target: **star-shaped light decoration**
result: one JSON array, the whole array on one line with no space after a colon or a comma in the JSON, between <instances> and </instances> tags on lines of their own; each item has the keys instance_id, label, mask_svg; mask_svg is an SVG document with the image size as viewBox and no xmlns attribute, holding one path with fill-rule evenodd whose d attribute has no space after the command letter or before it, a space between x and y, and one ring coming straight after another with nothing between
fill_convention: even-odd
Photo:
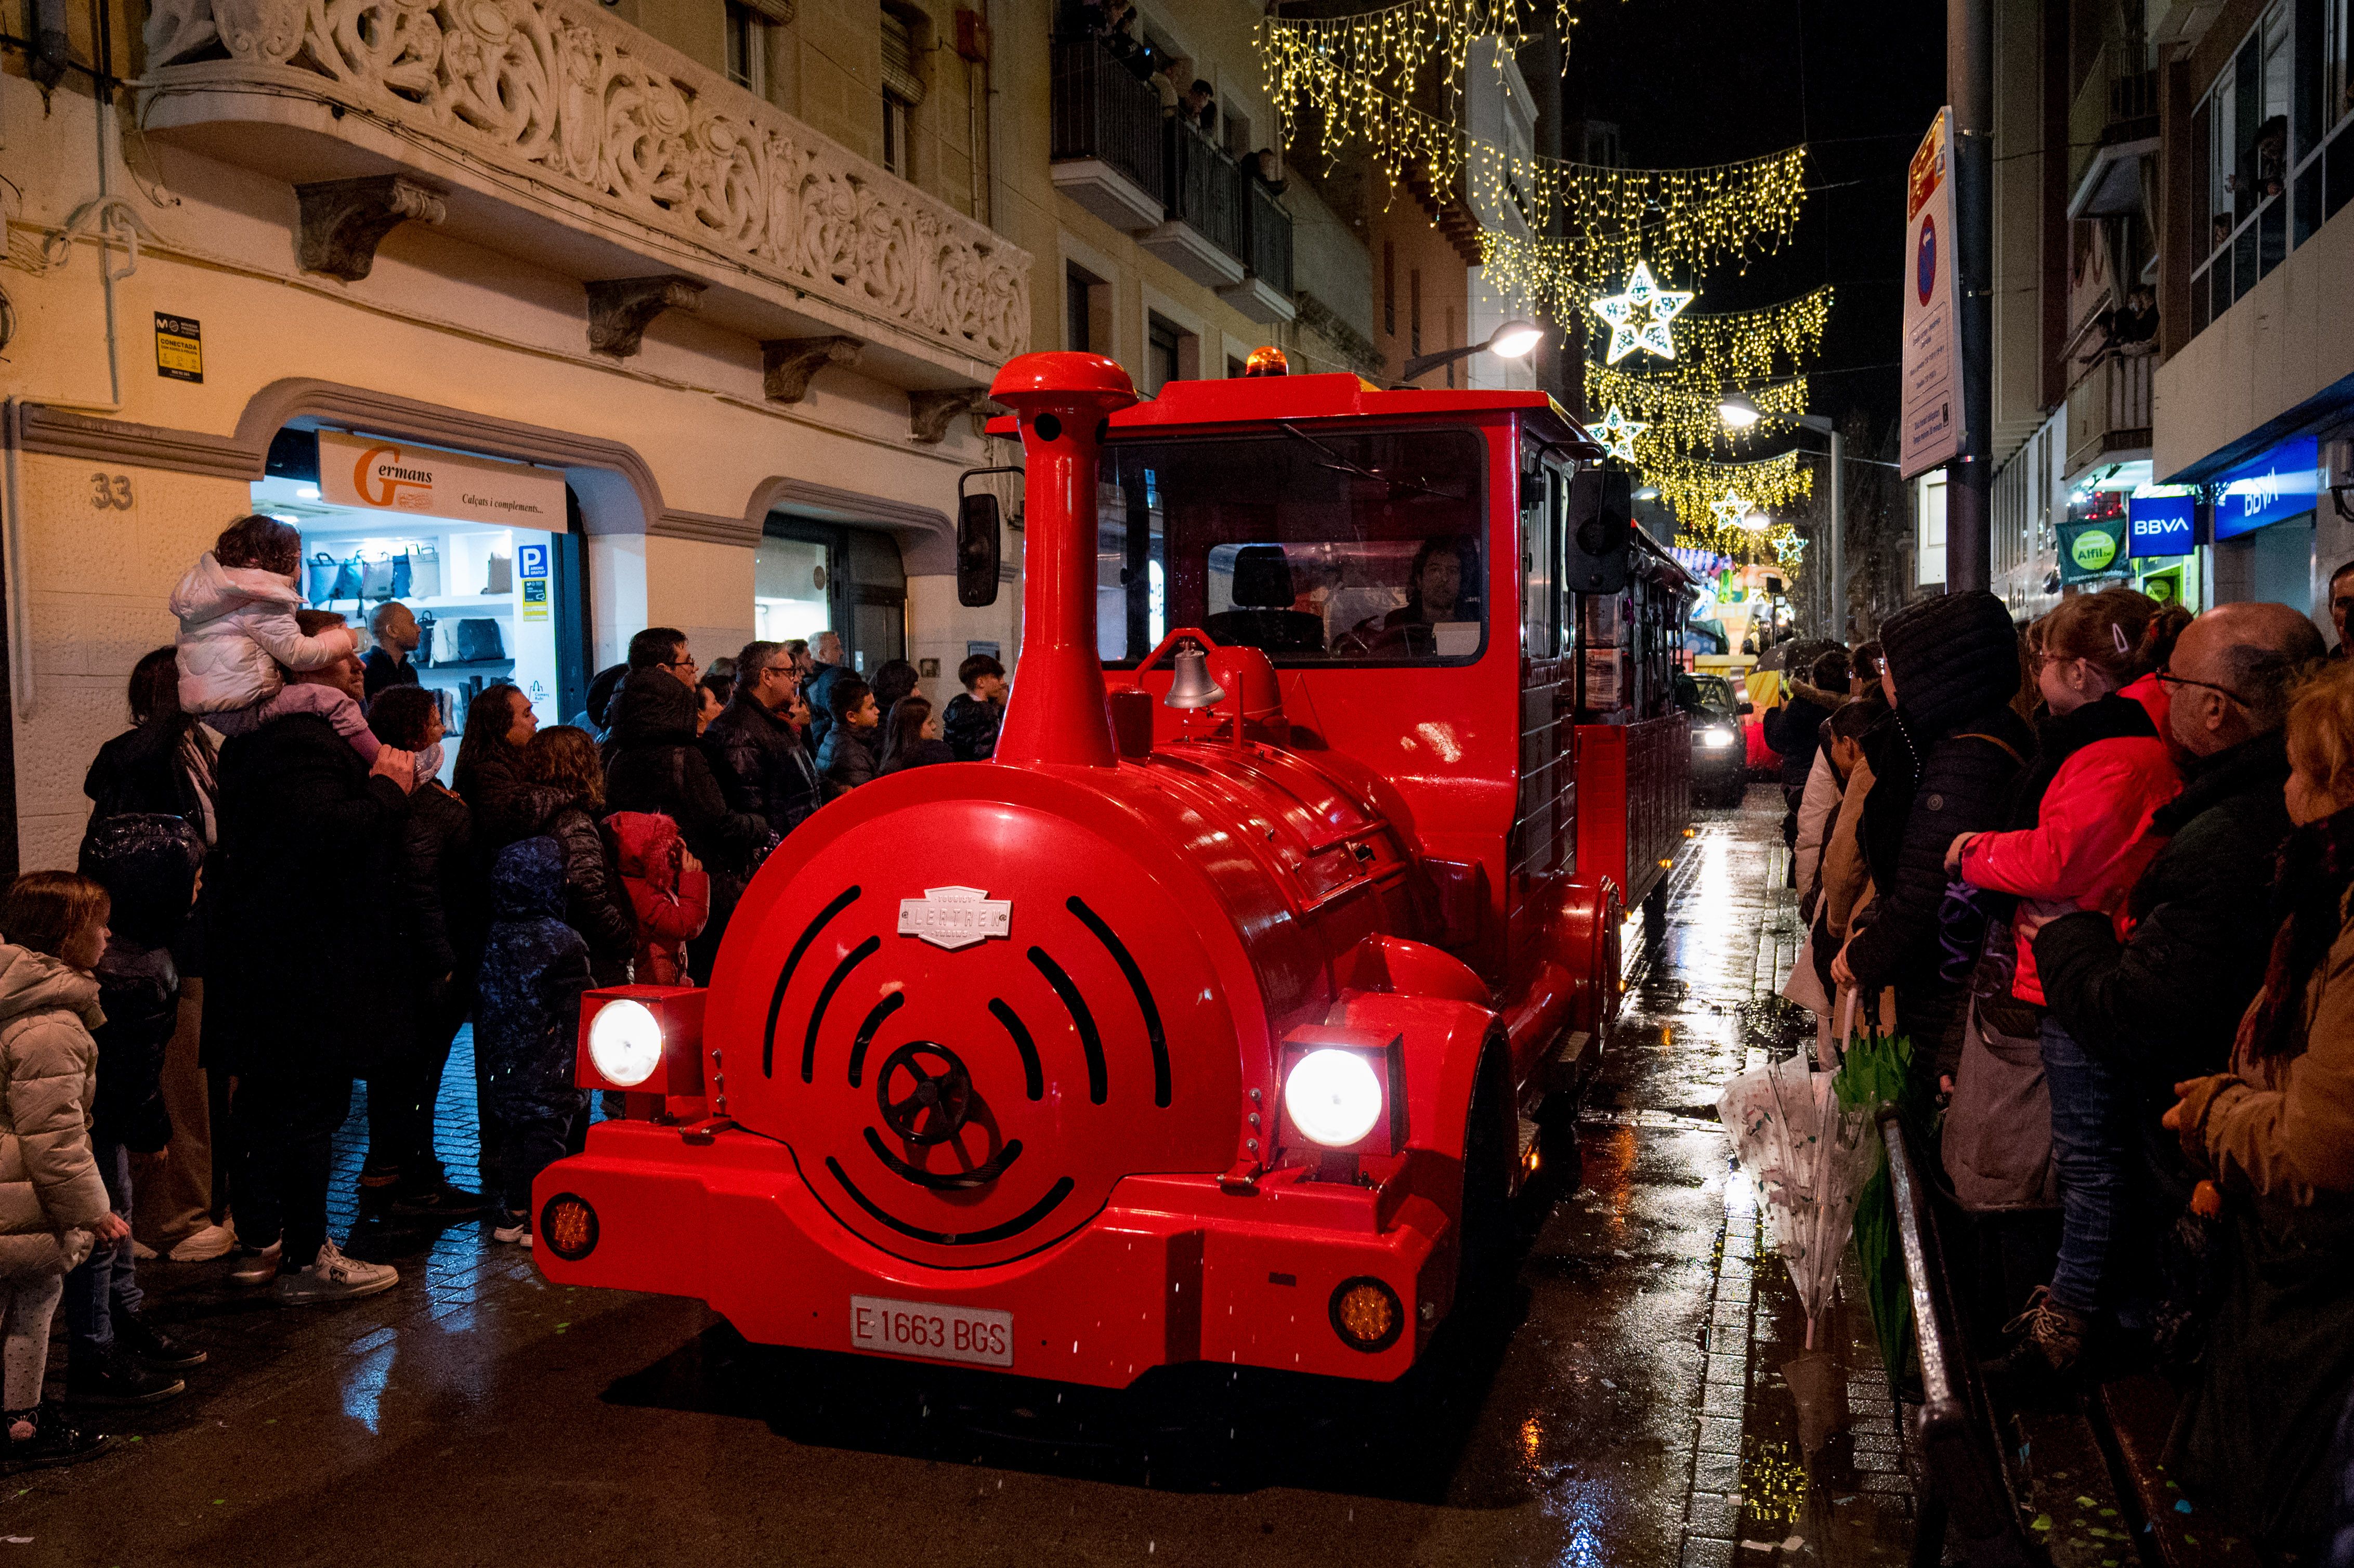
<instances>
[{"instance_id":1,"label":"star-shaped light decoration","mask_svg":"<svg viewBox=\"0 0 2354 1568\"><path fill-rule=\"evenodd\" d=\"M1620 408L1614 405L1609 408L1602 419L1591 427L1590 430L1604 445L1607 455L1630 463L1636 461L1633 448L1636 438L1651 427L1649 422L1631 420L1626 418Z\"/></svg>"},{"instance_id":2,"label":"star-shaped light decoration","mask_svg":"<svg viewBox=\"0 0 2354 1568\"><path fill-rule=\"evenodd\" d=\"M1693 291L1663 290L1658 286L1646 262L1637 262L1625 292L1591 301L1591 309L1612 327L1612 338L1606 358L1612 365L1638 349L1672 361L1676 355L1669 323L1697 296Z\"/></svg>"},{"instance_id":3,"label":"star-shaped light decoration","mask_svg":"<svg viewBox=\"0 0 2354 1568\"><path fill-rule=\"evenodd\" d=\"M1717 526L1722 529L1739 529L1744 517L1755 510L1751 503L1738 495L1737 492L1729 487L1722 500L1710 503L1709 509Z\"/></svg>"}]
</instances>

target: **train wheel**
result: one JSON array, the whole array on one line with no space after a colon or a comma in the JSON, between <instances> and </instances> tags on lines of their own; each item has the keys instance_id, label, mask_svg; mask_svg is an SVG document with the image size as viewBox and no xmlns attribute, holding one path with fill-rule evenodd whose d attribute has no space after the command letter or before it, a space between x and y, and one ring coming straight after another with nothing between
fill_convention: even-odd
<instances>
[{"instance_id":1,"label":"train wheel","mask_svg":"<svg viewBox=\"0 0 2354 1568\"><path fill-rule=\"evenodd\" d=\"M1517 1241L1512 1196L1518 1142L1510 1089L1500 1048L1491 1045L1483 1056L1468 1118L1463 1169L1461 1296L1482 1302L1494 1300L1512 1276Z\"/></svg>"}]
</instances>

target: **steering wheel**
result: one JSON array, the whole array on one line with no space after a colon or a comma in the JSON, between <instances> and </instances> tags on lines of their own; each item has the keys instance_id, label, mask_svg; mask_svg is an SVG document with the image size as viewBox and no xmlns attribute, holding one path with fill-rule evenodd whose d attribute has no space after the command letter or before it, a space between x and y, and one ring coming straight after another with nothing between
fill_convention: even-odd
<instances>
[{"instance_id":1,"label":"steering wheel","mask_svg":"<svg viewBox=\"0 0 2354 1568\"><path fill-rule=\"evenodd\" d=\"M969 1071L953 1052L937 1043L917 1040L901 1044L886 1059L875 1080L878 1112L885 1126L908 1143L926 1147L955 1138L972 1112L973 1093Z\"/></svg>"}]
</instances>

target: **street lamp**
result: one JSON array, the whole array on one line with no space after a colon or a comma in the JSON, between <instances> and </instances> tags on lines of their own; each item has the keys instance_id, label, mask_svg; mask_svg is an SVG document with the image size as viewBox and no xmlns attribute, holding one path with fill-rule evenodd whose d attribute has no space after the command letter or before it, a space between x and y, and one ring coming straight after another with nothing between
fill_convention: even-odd
<instances>
[{"instance_id":1,"label":"street lamp","mask_svg":"<svg viewBox=\"0 0 2354 1568\"><path fill-rule=\"evenodd\" d=\"M1404 366L1402 381L1410 382L1442 366L1485 351L1503 358L1517 359L1528 355L1545 334L1543 328L1523 319L1505 322L1484 343L1413 356Z\"/></svg>"},{"instance_id":2,"label":"street lamp","mask_svg":"<svg viewBox=\"0 0 2354 1568\"><path fill-rule=\"evenodd\" d=\"M1826 435L1829 439L1830 478L1829 517L1825 581L1831 590L1831 637L1844 643L1847 617L1844 588L1843 493L1843 442L1836 422L1825 416L1800 413L1778 416L1808 429ZM1719 408L1721 420L1729 430L1744 430L1756 425L1764 415L1748 395L1735 392L1722 397Z\"/></svg>"}]
</instances>

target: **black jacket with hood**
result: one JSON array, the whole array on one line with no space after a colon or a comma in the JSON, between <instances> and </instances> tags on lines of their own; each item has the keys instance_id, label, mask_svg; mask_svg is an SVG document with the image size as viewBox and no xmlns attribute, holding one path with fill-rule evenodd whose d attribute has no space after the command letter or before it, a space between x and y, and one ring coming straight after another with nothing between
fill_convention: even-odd
<instances>
[{"instance_id":1,"label":"black jacket with hood","mask_svg":"<svg viewBox=\"0 0 2354 1568\"><path fill-rule=\"evenodd\" d=\"M187 921L206 850L199 830L176 814L122 814L93 821L81 846L79 870L106 887L111 903L109 942L94 970L104 1021L92 1031L99 1049L93 1135L145 1154L168 1145L173 1128L161 1092L161 1075L177 1022L179 979L170 948Z\"/></svg>"},{"instance_id":2,"label":"black jacket with hood","mask_svg":"<svg viewBox=\"0 0 2354 1568\"><path fill-rule=\"evenodd\" d=\"M688 848L718 878L744 880L774 837L764 818L731 808L696 740L696 694L661 667L631 671L615 697L607 771L607 811L663 812L676 821Z\"/></svg>"},{"instance_id":3,"label":"black jacket with hood","mask_svg":"<svg viewBox=\"0 0 2354 1568\"><path fill-rule=\"evenodd\" d=\"M988 761L993 758L1003 711L999 705L967 693L952 697L944 709L943 734L956 761Z\"/></svg>"},{"instance_id":4,"label":"black jacket with hood","mask_svg":"<svg viewBox=\"0 0 2354 1568\"><path fill-rule=\"evenodd\" d=\"M778 836L787 834L822 804L823 798L814 761L790 722L739 694L712 721L699 742L732 809L762 817Z\"/></svg>"},{"instance_id":5,"label":"black jacket with hood","mask_svg":"<svg viewBox=\"0 0 2354 1568\"><path fill-rule=\"evenodd\" d=\"M1896 708L1867 736L1865 748L1876 779L1863 809L1862 841L1876 895L1864 925L1847 946L1848 962L1867 996L1893 984L1898 991L1899 1026L1914 1037L1918 1061L1945 1064L1958 1044L1947 1039L1958 1016L1961 988L1940 978L1939 916L1949 880L1944 858L1956 835L2002 828L2013 781L2034 743L2028 726L2009 705L2020 689L2021 672L2017 632L2003 602L1988 592L1974 590L1931 598L1886 622L1881 637L1898 698Z\"/></svg>"},{"instance_id":6,"label":"black jacket with hood","mask_svg":"<svg viewBox=\"0 0 2354 1568\"><path fill-rule=\"evenodd\" d=\"M635 916L613 849L590 814L585 799L544 784L534 788L533 798L547 808L536 832L557 843L563 861L563 918L587 942L594 980L599 988L627 984L639 942Z\"/></svg>"}]
</instances>

